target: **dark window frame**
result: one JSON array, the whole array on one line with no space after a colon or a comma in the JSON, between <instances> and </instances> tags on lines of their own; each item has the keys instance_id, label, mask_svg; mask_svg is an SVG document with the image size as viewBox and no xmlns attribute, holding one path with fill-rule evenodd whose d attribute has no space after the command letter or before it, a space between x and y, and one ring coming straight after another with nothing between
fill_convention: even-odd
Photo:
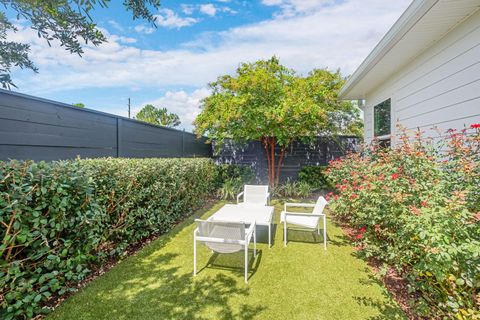
<instances>
[{"instance_id":1,"label":"dark window frame","mask_svg":"<svg viewBox=\"0 0 480 320\"><path fill-rule=\"evenodd\" d=\"M374 106L373 109L373 134L374 138L378 140L380 145L390 146L391 142L391 110L391 97Z\"/></svg>"}]
</instances>

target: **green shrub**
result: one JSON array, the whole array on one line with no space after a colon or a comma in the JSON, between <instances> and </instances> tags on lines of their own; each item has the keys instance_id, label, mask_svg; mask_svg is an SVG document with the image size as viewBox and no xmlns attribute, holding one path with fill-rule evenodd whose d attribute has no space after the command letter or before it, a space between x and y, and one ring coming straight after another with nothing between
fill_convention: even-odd
<instances>
[{"instance_id":1,"label":"green shrub","mask_svg":"<svg viewBox=\"0 0 480 320\"><path fill-rule=\"evenodd\" d=\"M310 196L314 190L311 185L305 182L293 181L289 179L276 187L273 192L273 196L279 198L306 198Z\"/></svg>"},{"instance_id":2,"label":"green shrub","mask_svg":"<svg viewBox=\"0 0 480 320\"><path fill-rule=\"evenodd\" d=\"M298 178L299 182L303 182L309 184L313 189L317 190L322 189L326 190L333 189L327 175L325 173L327 166L305 166L299 171Z\"/></svg>"},{"instance_id":3,"label":"green shrub","mask_svg":"<svg viewBox=\"0 0 480 320\"><path fill-rule=\"evenodd\" d=\"M226 180L225 181L222 186L218 189L217 193L219 198L223 200L232 200L236 199L236 197L242 190L242 184L236 179L231 178Z\"/></svg>"},{"instance_id":4,"label":"green shrub","mask_svg":"<svg viewBox=\"0 0 480 320\"><path fill-rule=\"evenodd\" d=\"M353 154L331 163L328 173L336 185L336 193L329 196L333 198L331 208L336 216L346 221L357 230L356 239L361 249L360 253L367 257L373 257L397 269L408 281L409 291L419 294L415 306L419 315L433 319L480 319L480 198L479 194L480 176L480 131L476 128L472 134L451 132L443 143L432 146L422 141L419 135L413 142L404 134L401 145L394 149L379 149L374 146L363 156Z\"/></svg>"},{"instance_id":5,"label":"green shrub","mask_svg":"<svg viewBox=\"0 0 480 320\"><path fill-rule=\"evenodd\" d=\"M44 306L53 294L62 295L87 275L92 264L101 263L105 257L122 255L126 247L146 237L166 232L178 221L190 214L206 200L214 189L217 169L214 163L207 159L94 159L46 163L22 162L0 162L0 237L3 241L0 245L0 319L29 318L48 311Z\"/></svg>"}]
</instances>

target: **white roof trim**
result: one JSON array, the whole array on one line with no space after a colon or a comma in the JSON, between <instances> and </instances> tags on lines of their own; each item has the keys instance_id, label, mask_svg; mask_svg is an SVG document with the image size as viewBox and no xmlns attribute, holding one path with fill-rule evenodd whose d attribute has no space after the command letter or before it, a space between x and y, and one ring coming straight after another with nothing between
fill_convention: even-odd
<instances>
[{"instance_id":1,"label":"white roof trim","mask_svg":"<svg viewBox=\"0 0 480 320\"><path fill-rule=\"evenodd\" d=\"M341 98L351 99L364 98L363 96L353 97L347 97L352 88L356 86L362 79L405 35L439 0L428 0L424 1L420 0L414 0L411 4L391 28L362 63L347 81L341 89L339 94Z\"/></svg>"}]
</instances>

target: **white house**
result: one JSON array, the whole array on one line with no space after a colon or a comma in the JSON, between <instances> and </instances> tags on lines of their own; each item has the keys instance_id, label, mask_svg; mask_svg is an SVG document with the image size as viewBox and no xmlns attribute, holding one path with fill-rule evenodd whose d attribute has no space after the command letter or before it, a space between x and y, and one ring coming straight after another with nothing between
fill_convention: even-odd
<instances>
[{"instance_id":1,"label":"white house","mask_svg":"<svg viewBox=\"0 0 480 320\"><path fill-rule=\"evenodd\" d=\"M480 0L414 0L407 9L343 86L340 93L341 99L356 100L365 100L364 106L365 140L368 144L375 137L387 144L394 143L397 123L408 129L418 129L425 131L426 136L438 136L438 131L444 132L449 129L462 129L474 123L480 123ZM432 130L433 125L439 129Z\"/></svg>"}]
</instances>

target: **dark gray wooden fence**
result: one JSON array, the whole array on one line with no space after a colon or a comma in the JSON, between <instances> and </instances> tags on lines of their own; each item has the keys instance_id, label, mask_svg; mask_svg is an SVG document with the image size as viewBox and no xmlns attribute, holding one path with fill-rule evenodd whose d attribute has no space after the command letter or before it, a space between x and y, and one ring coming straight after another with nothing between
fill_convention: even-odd
<instances>
[{"instance_id":1,"label":"dark gray wooden fence","mask_svg":"<svg viewBox=\"0 0 480 320\"><path fill-rule=\"evenodd\" d=\"M347 152L355 152L358 148L361 141L358 137L352 136L340 136L335 138L329 137L318 137L315 142L310 145L304 144L300 142L294 142L286 151L281 173L281 180L284 181L289 178L297 180L299 171L306 166L327 166L329 161L345 155ZM229 142L224 144L219 153L215 155L217 162L250 166L254 170L258 182L266 182L268 179L268 170L265 150L259 141L253 141L246 144L242 144ZM278 155L281 151L277 147L274 152Z\"/></svg>"},{"instance_id":2,"label":"dark gray wooden fence","mask_svg":"<svg viewBox=\"0 0 480 320\"><path fill-rule=\"evenodd\" d=\"M16 159L49 160L69 159L79 156L83 158L90 157L126 157L133 158L156 157L212 157L211 146L205 143L205 139L197 139L193 134L178 130L154 125L102 112L74 107L70 105L0 89L0 160Z\"/></svg>"}]
</instances>

